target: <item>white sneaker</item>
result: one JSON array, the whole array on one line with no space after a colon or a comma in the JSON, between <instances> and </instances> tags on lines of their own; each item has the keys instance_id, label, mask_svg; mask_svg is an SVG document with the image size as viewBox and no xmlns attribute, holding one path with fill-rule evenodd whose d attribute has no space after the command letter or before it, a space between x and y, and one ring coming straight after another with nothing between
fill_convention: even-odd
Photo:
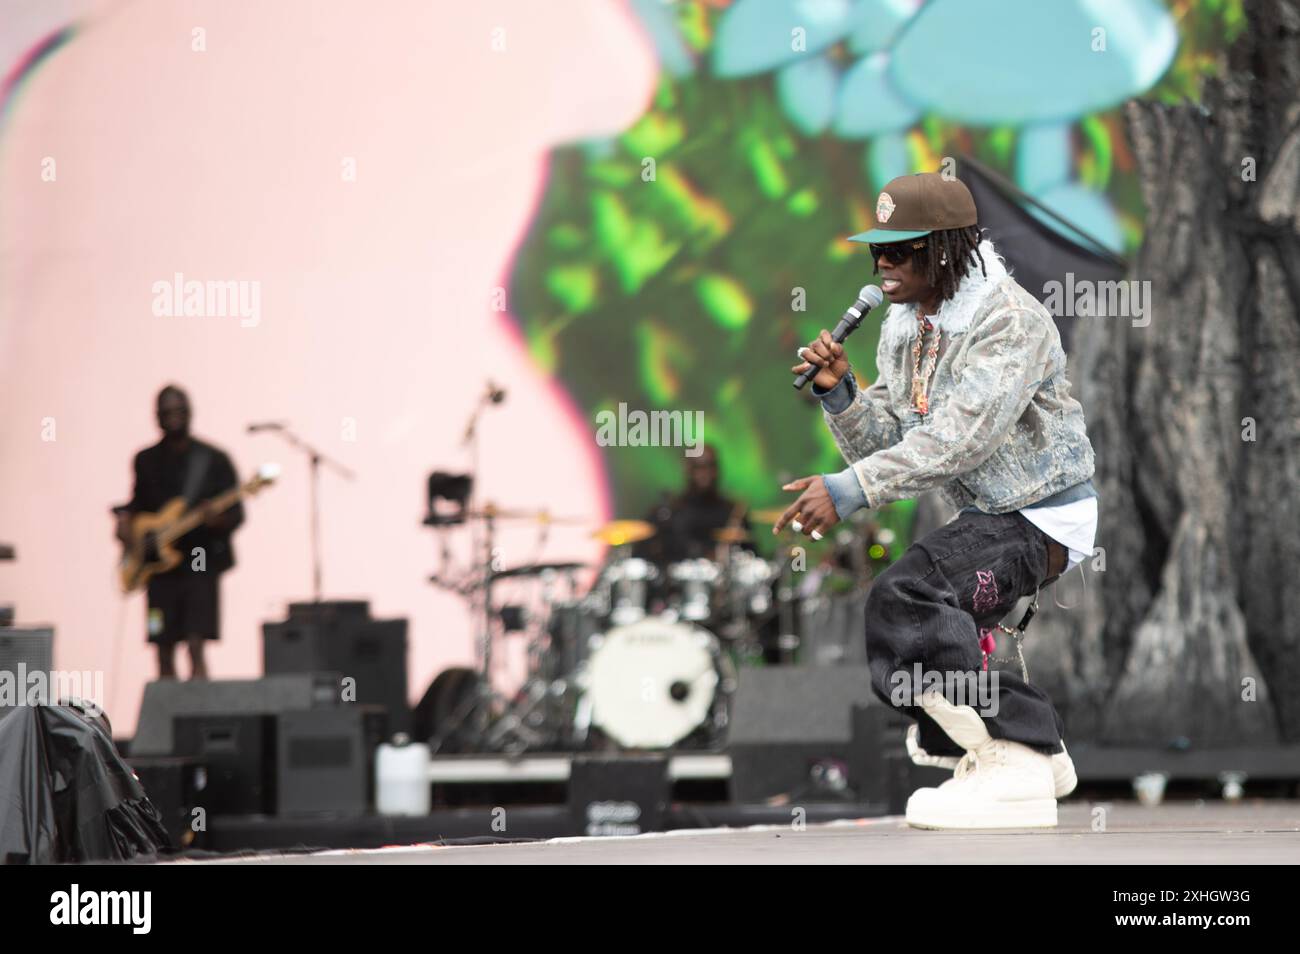
<instances>
[{"instance_id":1,"label":"white sneaker","mask_svg":"<svg viewBox=\"0 0 1300 954\"><path fill-rule=\"evenodd\" d=\"M1054 784L1050 758L1019 743L998 739L992 739L967 755L971 756L960 764L952 779L935 788L920 788L908 799L905 820L914 827L936 829L993 829L1055 827L1057 823L1057 804L1053 794Z\"/></svg>"},{"instance_id":2,"label":"white sneaker","mask_svg":"<svg viewBox=\"0 0 1300 954\"><path fill-rule=\"evenodd\" d=\"M1077 775L1070 757L1062 742L1063 752L1050 756L1054 785L1054 798L1062 799L1074 791L1077 786ZM912 760L914 764L942 768L952 768L958 772L962 771L961 765L971 758L970 753L960 758L931 756L918 746ZM950 762L958 764L941 764ZM908 755L912 755L910 747Z\"/></svg>"},{"instance_id":3,"label":"white sneaker","mask_svg":"<svg viewBox=\"0 0 1300 954\"><path fill-rule=\"evenodd\" d=\"M1074 791L1078 783L1077 775L1070 757L1062 740L1062 753L1053 754L1050 758L1053 772L1055 796L1058 799L1065 797Z\"/></svg>"},{"instance_id":4,"label":"white sneaker","mask_svg":"<svg viewBox=\"0 0 1300 954\"><path fill-rule=\"evenodd\" d=\"M1057 823L1055 790L1056 781L1051 758L1015 741L991 738L983 720L971 706L955 706L936 690L924 693L920 703L951 739L964 748L967 754L957 764L953 778L936 788L920 788L908 801L905 818L911 826L928 828L999 828L1054 827Z\"/></svg>"},{"instance_id":5,"label":"white sneaker","mask_svg":"<svg viewBox=\"0 0 1300 954\"><path fill-rule=\"evenodd\" d=\"M912 762L919 766L956 770L961 762L970 757L969 753L963 757L931 755L919 745L919 727L914 721L906 730L905 743L906 751ZM958 744L976 746L990 738L982 718L970 707L950 706L951 712L949 717L952 724L960 726ZM1077 788L1077 775L1070 757L1062 742L1063 752L1050 756L1054 782L1054 796L1058 799L1066 797Z\"/></svg>"}]
</instances>

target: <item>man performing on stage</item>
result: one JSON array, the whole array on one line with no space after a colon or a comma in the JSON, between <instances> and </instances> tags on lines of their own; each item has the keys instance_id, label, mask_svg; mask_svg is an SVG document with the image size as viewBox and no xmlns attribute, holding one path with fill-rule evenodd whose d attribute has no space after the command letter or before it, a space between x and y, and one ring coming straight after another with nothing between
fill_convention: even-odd
<instances>
[{"instance_id":1,"label":"man performing on stage","mask_svg":"<svg viewBox=\"0 0 1300 954\"><path fill-rule=\"evenodd\" d=\"M874 581L866 602L866 640L874 694L893 705L916 672L969 676L984 674L997 625L1023 595L1036 593L1091 553L1098 517L1093 454L1080 403L1071 396L1059 334L1050 312L1012 278L989 240L981 240L974 201L963 182L929 172L891 180L877 199L873 228L850 239L868 244L890 306L877 350L878 381L859 390L843 349L826 331L801 351L797 374L815 365L814 392L821 398L826 421L849 467L840 473L802 478L784 488L803 492L775 525L818 537L857 509L912 498L934 488L959 511L955 519L916 542ZM936 788L921 788L907 801L907 822L925 828L1051 827L1057 823L1056 800L1075 788L1075 772L1063 744L1063 724L1047 696L1013 672L997 670L995 704L982 711L953 699L952 689L914 688L899 707L917 722L908 732L908 748L917 763L955 768L955 777Z\"/></svg>"},{"instance_id":2,"label":"man performing on stage","mask_svg":"<svg viewBox=\"0 0 1300 954\"><path fill-rule=\"evenodd\" d=\"M175 679L175 644L184 641L189 648L192 679L207 679L204 642L219 638L219 576L235 564L230 535L244 520L243 504L237 503L222 512L207 513L205 522L179 539L176 545L183 558L174 569L154 576L148 582L147 639L157 645L159 679ZM124 543L128 541L130 520L133 514L157 511L174 498L184 497L192 508L205 509L205 502L238 485L231 459L221 450L190 435L191 408L186 393L173 385L160 391L157 400L157 421L164 434L159 442L138 452L134 460L134 492L130 502L117 510L117 535ZM196 559L196 547L203 558Z\"/></svg>"}]
</instances>

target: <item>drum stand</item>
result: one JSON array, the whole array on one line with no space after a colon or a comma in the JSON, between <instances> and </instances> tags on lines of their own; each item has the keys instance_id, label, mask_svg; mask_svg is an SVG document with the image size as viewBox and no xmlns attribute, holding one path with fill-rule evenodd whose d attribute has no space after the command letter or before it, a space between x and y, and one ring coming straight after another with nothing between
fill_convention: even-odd
<instances>
[{"instance_id":1,"label":"drum stand","mask_svg":"<svg viewBox=\"0 0 1300 954\"><path fill-rule=\"evenodd\" d=\"M557 699L562 699L568 691L568 680L563 673L553 673L548 662L554 662L555 655L546 644L553 603L551 582L543 575L543 603L546 610L532 629L527 648L528 674L515 696L485 734L484 740L488 746L516 754L528 749L551 745L562 748L571 741L564 731L565 720L557 719L553 707ZM571 597L576 587L571 576L569 583ZM489 609L489 627L493 617Z\"/></svg>"},{"instance_id":2,"label":"drum stand","mask_svg":"<svg viewBox=\"0 0 1300 954\"><path fill-rule=\"evenodd\" d=\"M485 739L492 708L498 697L491 685L491 665L492 621L491 584L494 570L492 563L492 545L494 533L494 519L489 515L487 523L485 571L482 587L484 613L482 622L483 628L479 641L480 677L476 682L474 692L449 715L444 726L429 740L430 754L437 754L450 736L464 727L469 727L473 747L478 748Z\"/></svg>"},{"instance_id":3,"label":"drum stand","mask_svg":"<svg viewBox=\"0 0 1300 954\"><path fill-rule=\"evenodd\" d=\"M796 622L796 604L794 598L795 587L790 556L792 547L786 547L778 564L780 568L777 578L774 596L777 608L779 629L778 636L778 648L782 664L793 664L801 642Z\"/></svg>"},{"instance_id":4,"label":"drum stand","mask_svg":"<svg viewBox=\"0 0 1300 954\"><path fill-rule=\"evenodd\" d=\"M430 753L437 753L450 735L467 725L470 730L472 743L477 747L485 741L494 704L502 701L502 697L492 688L491 675L493 620L493 606L491 596L491 587L495 571L493 550L495 519L490 508L485 516L486 534L483 565L484 574L481 586L483 603L482 632L479 642L481 678L477 681L474 694L448 716L447 723L430 741ZM476 405L470 417L462 443L469 446L471 462L471 476L477 476L479 462L478 421L488 406L501 403L505 394L489 382L485 394ZM472 510L477 489L472 484L468 503ZM476 549L477 537L471 522L471 550Z\"/></svg>"},{"instance_id":5,"label":"drum stand","mask_svg":"<svg viewBox=\"0 0 1300 954\"><path fill-rule=\"evenodd\" d=\"M565 736L564 723L551 708L557 695L562 698L568 691L566 673L556 671L544 645L546 624L550 622L552 603L548 590L544 598L546 610L528 643L529 670L526 680L512 698L494 689L493 668L498 610L493 600L493 583L499 579L574 569L582 564L535 564L502 572L496 564L495 543L496 520L525 518L548 526L557 520L546 511L525 513L499 510L490 503L478 508L475 476L479 470L479 420L487 409L504 401L505 392L490 382L469 418L462 444L468 448L471 462L468 485L458 496L442 495L458 504L460 510L449 519L437 519L431 488L430 515L424 522L438 529L470 520L470 553L481 556L481 576L472 559L464 581L447 580L448 550L444 539L441 553L442 565L430 581L452 590L470 601L471 613L480 609L473 600L481 599L481 631L476 642L479 676L472 692L444 719L429 742L431 752L437 753L455 733L464 731L466 747L472 750L517 752L546 743L549 736ZM484 520L481 549L478 519ZM564 522L586 522L568 518L557 518Z\"/></svg>"},{"instance_id":6,"label":"drum stand","mask_svg":"<svg viewBox=\"0 0 1300 954\"><path fill-rule=\"evenodd\" d=\"M446 726L430 740L430 751L435 754L451 735L466 726L469 730L469 743L479 751L503 751L513 755L544 745L554 737L564 735L549 709L556 695L563 696L568 687L564 678L554 679L546 664L548 655L543 644L545 623L549 621L552 601L549 582L542 597L547 611L541 615L542 622L534 627L528 645L529 671L526 679L512 699L493 687L492 668L497 617L492 595L493 585L499 574L494 562L495 518L490 508L482 513L485 524L483 578L479 587L482 604L481 623L482 629L479 641L480 675L474 694L448 716ZM575 588L570 577L570 590Z\"/></svg>"}]
</instances>

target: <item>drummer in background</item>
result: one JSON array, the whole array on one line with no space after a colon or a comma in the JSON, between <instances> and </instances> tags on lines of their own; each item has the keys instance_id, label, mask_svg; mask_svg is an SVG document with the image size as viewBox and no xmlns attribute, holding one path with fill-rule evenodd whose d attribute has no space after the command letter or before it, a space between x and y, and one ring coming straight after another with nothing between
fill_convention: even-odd
<instances>
[{"instance_id":1,"label":"drummer in background","mask_svg":"<svg viewBox=\"0 0 1300 954\"><path fill-rule=\"evenodd\" d=\"M698 558L716 559L720 543L718 531L729 530L735 544L754 553L746 505L730 500L718 491L719 467L716 448L706 443L697 457L685 457L685 490L676 497L667 497L645 517L656 529L656 535L637 544L633 555L663 566L683 560Z\"/></svg>"}]
</instances>

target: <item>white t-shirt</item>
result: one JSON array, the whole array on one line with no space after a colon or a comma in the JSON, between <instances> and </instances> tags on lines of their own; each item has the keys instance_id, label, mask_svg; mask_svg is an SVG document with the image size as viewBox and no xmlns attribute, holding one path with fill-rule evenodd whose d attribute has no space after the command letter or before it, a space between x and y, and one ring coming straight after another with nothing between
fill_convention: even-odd
<instances>
[{"instance_id":1,"label":"white t-shirt","mask_svg":"<svg viewBox=\"0 0 1300 954\"><path fill-rule=\"evenodd\" d=\"M1048 536L1068 547L1068 561L1063 573L1090 556L1094 545L1098 519L1098 497L1090 496L1067 504L1023 509L1019 512Z\"/></svg>"}]
</instances>

